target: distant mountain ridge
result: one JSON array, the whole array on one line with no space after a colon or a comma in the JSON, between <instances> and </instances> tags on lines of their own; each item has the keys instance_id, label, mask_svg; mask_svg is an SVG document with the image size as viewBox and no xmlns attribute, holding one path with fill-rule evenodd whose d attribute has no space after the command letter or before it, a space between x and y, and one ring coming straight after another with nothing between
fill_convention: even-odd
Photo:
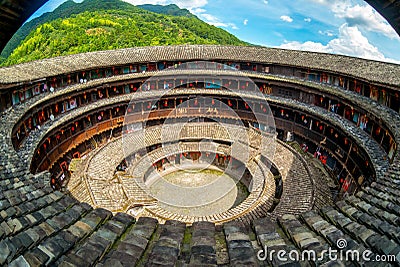
<instances>
[{"instance_id":1,"label":"distant mountain ridge","mask_svg":"<svg viewBox=\"0 0 400 267\"><path fill-rule=\"evenodd\" d=\"M68 0L58 7L52 12L45 13L38 17L24 24L15 34L3 50L0 56L5 59L9 57L12 53L31 32L39 26L49 22L60 18L64 19L85 12L112 10L119 10L138 12L138 8L163 15L184 17L192 19L198 19L195 15L191 14L187 9L181 9L174 4L164 6L160 5L152 5L148 4L135 6L120 0L86 0L81 3L76 3L72 0Z\"/></svg>"},{"instance_id":2,"label":"distant mountain ridge","mask_svg":"<svg viewBox=\"0 0 400 267\"><path fill-rule=\"evenodd\" d=\"M180 16L192 18L196 18L196 16L192 14L189 10L180 8L176 5L174 4L164 5L166 6L160 5L145 4L143 5L139 5L135 6L155 13L156 13L174 16Z\"/></svg>"}]
</instances>

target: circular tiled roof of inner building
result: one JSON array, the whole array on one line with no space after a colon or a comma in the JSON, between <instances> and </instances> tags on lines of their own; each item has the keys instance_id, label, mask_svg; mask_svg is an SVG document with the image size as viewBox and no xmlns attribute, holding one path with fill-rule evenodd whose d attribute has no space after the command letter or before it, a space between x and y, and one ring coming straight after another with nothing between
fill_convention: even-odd
<instances>
[{"instance_id":1,"label":"circular tiled roof of inner building","mask_svg":"<svg viewBox=\"0 0 400 267\"><path fill-rule=\"evenodd\" d=\"M286 65L311 69L328 71L333 73L344 74L370 82L377 82L391 86L396 86L400 85L399 65L395 64L357 58L346 56L312 52L289 50L273 48L236 46L200 45L178 45L176 46L167 46L139 47L105 51L92 52L58 57L36 61L0 68L0 86L3 85L24 82L33 82L48 77L84 70L110 66L116 66L132 63L166 61L176 61L183 60L187 61L202 60L226 60L273 64Z\"/></svg>"},{"instance_id":2,"label":"circular tiled roof of inner building","mask_svg":"<svg viewBox=\"0 0 400 267\"><path fill-rule=\"evenodd\" d=\"M177 215L176 220L167 220L144 217L137 219L124 212L116 213L80 201L68 192L55 191L50 186L50 176L47 171L32 176L26 163L30 161L36 147L51 129L61 126L63 117L71 120L84 114L88 111L102 109L111 103L126 102L129 96L125 95L96 102L70 111L30 135L21 150L15 151L11 143L10 134L14 125L34 104L40 109L43 97L39 94L24 104L6 109L1 115L0 120L8 129L1 129L0 190L0 265L17 266L161 266L278 266L298 261L289 259L285 261L275 255L265 260L258 258L260 249L293 251L297 253L311 249L318 253L329 247L347 249L360 252L367 250L372 251L371 258L378 255L391 255L389 265L400 266L400 157L397 151L386 173L379 175L377 180L361 189L353 196L349 196L335 202L324 197L326 186L326 170L317 168L313 157L282 143L275 163L290 186L285 186L281 201L276 206L276 216L267 216L268 211L256 208L251 216L242 216L228 222L198 218L186 225ZM385 84L398 91L400 86L399 65L334 55L264 48L213 46L178 46L174 47L148 47L96 52L37 61L0 69L0 86L7 87L11 84L23 84L57 75L100 67L154 61L218 60L249 61L301 67L348 75L372 83ZM317 117L325 117L330 125L347 129L346 133L371 155L376 150L383 154L378 143L374 141L358 127L343 118L314 106L294 100L268 96L267 100L274 104L288 106ZM389 127L398 143L399 131L397 124L399 115L369 99L363 108L374 114L381 112L383 122L395 124ZM309 265L356 265L360 263L355 259L331 259L324 257L309 260ZM44 97L55 98L62 96L63 92L84 90L87 84L68 86ZM82 200L91 198L86 182L82 179L78 191ZM105 146L92 154L83 169L92 167L90 159L107 152ZM98 165L111 165L105 172L112 171L121 158ZM297 168L279 167L288 164L288 158L293 158ZM352 98L338 88L337 97ZM194 95L193 89L183 90L179 94ZM154 213L162 215L171 214L157 208ZM379 166L379 158L375 158L372 164ZM354 104L359 105L362 101L354 98ZM223 95L224 91L220 90L213 95ZM269 205L276 200L266 198ZM199 94L210 89L198 89ZM304 178L303 184L298 178L299 174ZM249 76L256 74L240 72Z\"/></svg>"}]
</instances>

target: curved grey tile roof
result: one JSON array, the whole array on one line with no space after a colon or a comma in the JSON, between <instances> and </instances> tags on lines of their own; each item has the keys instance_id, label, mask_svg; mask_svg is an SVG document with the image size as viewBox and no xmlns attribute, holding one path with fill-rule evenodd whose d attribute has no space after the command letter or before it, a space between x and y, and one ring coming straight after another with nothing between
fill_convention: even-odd
<instances>
[{"instance_id":1,"label":"curved grey tile roof","mask_svg":"<svg viewBox=\"0 0 400 267\"><path fill-rule=\"evenodd\" d=\"M395 86L400 86L400 65L339 55L261 47L224 46L212 45L182 45L178 46L166 46L140 47L78 54L47 59L0 68L0 84L7 84L32 81L56 75L88 69L134 63L157 61L220 60L235 61L258 62L293 66L344 74L368 81Z\"/></svg>"}]
</instances>

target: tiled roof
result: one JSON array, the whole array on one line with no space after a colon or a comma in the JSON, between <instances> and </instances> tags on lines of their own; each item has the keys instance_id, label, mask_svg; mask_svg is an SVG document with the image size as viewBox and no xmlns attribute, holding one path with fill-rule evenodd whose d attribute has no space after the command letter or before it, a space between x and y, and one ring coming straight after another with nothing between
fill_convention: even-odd
<instances>
[{"instance_id":1,"label":"tiled roof","mask_svg":"<svg viewBox=\"0 0 400 267\"><path fill-rule=\"evenodd\" d=\"M400 65L338 55L310 52L259 47L204 45L181 45L179 46L163 46L128 48L116 50L93 52L59 57L30 62L12 66L0 68L0 84L4 84L33 81L52 76L83 70L109 66L123 65L132 63L145 62L167 61L216 60L257 62L286 65L327 71L352 76L372 82L400 86Z\"/></svg>"}]
</instances>

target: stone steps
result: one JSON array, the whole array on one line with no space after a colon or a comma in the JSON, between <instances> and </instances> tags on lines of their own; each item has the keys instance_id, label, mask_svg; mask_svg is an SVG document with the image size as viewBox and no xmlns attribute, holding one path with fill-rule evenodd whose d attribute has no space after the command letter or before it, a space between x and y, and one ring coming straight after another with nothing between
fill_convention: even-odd
<instances>
[{"instance_id":1,"label":"stone steps","mask_svg":"<svg viewBox=\"0 0 400 267\"><path fill-rule=\"evenodd\" d=\"M90 203L94 204L90 196L90 193L84 181L80 181L80 183L76 185L75 186L72 190L71 193L75 198L80 200L81 201L86 203Z\"/></svg>"}]
</instances>

